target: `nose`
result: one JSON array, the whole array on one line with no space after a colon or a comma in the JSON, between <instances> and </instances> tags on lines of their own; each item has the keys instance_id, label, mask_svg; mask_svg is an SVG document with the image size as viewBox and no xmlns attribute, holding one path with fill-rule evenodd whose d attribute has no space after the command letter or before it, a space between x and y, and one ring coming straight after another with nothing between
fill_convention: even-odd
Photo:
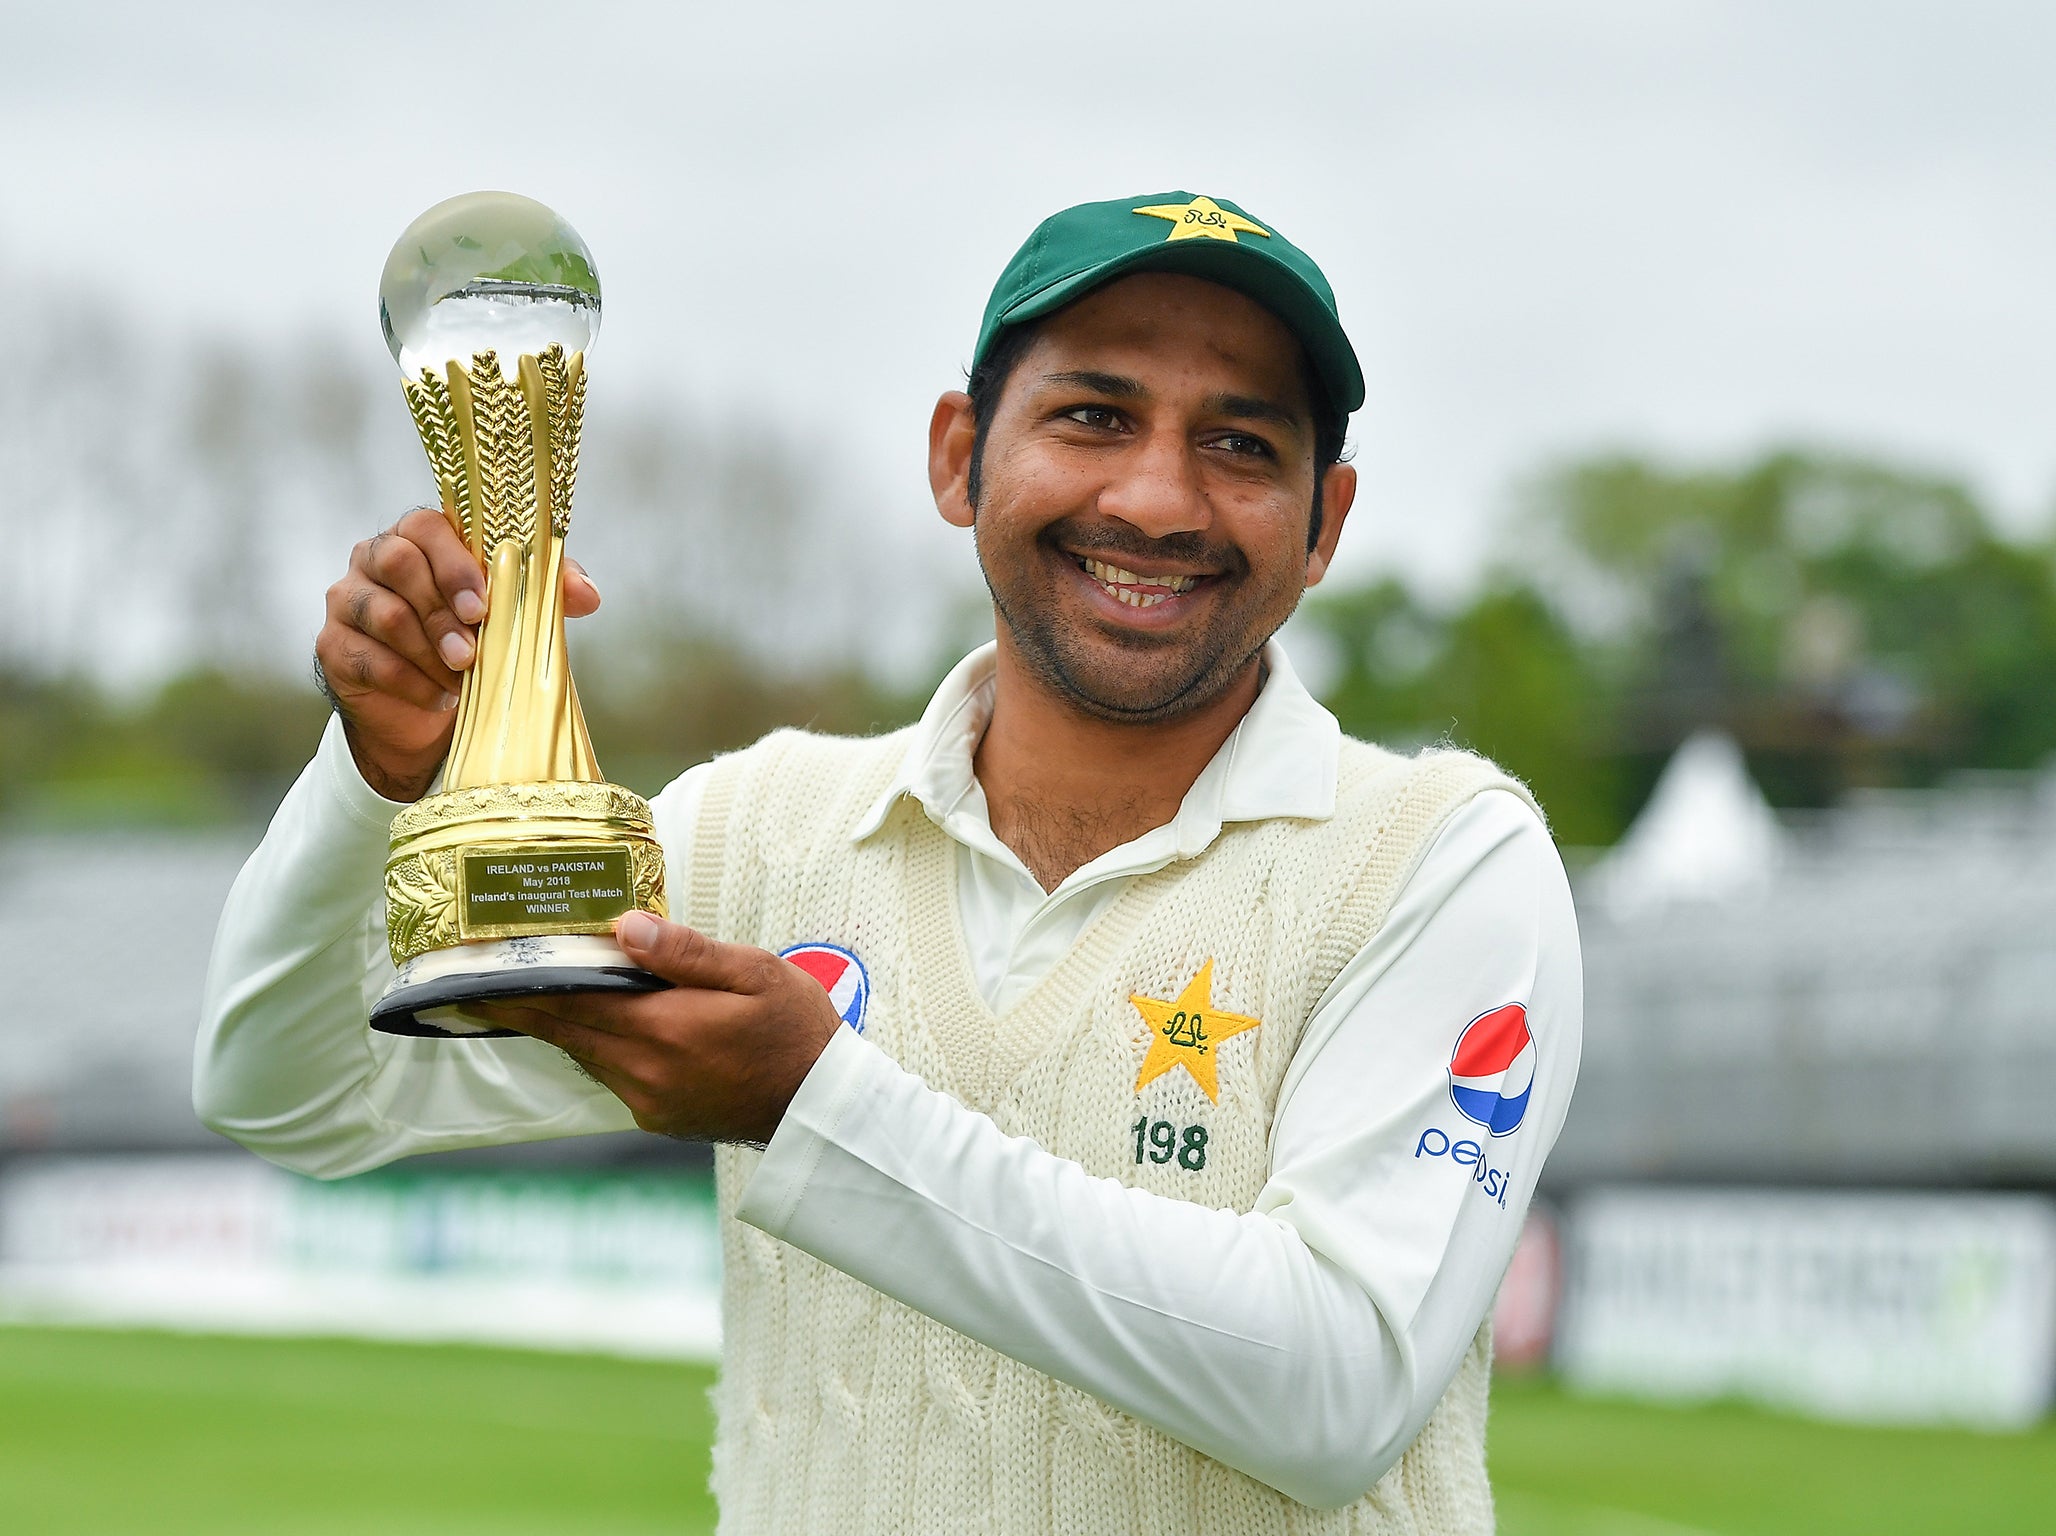
<instances>
[{"instance_id":1,"label":"nose","mask_svg":"<svg viewBox=\"0 0 2056 1536\"><path fill-rule=\"evenodd\" d=\"M1194 451L1179 433L1151 432L1121 457L1118 468L1098 494L1096 509L1103 515L1119 519L1153 539L1210 527L1212 512L1201 485Z\"/></svg>"}]
</instances>

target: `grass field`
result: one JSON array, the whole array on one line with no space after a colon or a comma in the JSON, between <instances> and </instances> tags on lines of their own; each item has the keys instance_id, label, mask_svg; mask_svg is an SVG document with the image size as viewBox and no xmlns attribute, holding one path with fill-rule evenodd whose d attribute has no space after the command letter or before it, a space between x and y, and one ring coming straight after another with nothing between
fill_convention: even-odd
<instances>
[{"instance_id":1,"label":"grass field","mask_svg":"<svg viewBox=\"0 0 2056 1536\"><path fill-rule=\"evenodd\" d=\"M0 1328L0 1530L11 1536L88 1536L145 1531L167 1536L632 1536L709 1531L707 1370L610 1359L467 1349ZM1491 1449L1505 1536L1806 1536L2043 1533L2056 1525L2056 1427L2011 1437L1833 1428L1727 1407L1686 1410L1572 1400L1543 1385L1503 1383L1495 1399Z\"/></svg>"}]
</instances>

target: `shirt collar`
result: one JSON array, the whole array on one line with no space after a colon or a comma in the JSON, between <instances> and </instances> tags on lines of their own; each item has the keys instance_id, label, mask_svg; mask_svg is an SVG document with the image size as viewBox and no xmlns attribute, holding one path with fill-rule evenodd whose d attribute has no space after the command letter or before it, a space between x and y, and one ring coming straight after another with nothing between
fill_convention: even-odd
<instances>
[{"instance_id":1,"label":"shirt collar","mask_svg":"<svg viewBox=\"0 0 2056 1536\"><path fill-rule=\"evenodd\" d=\"M1275 637L1263 651L1268 674L1260 695L1189 790L1172 824L1178 857L1192 857L1205 850L1226 823L1288 817L1322 820L1334 815L1341 734L1337 720L1307 692ZM913 729L896 776L852 829L853 842L876 833L901 797L912 797L939 827L976 787L972 758L993 710L997 646L990 642L962 660L943 681Z\"/></svg>"}]
</instances>

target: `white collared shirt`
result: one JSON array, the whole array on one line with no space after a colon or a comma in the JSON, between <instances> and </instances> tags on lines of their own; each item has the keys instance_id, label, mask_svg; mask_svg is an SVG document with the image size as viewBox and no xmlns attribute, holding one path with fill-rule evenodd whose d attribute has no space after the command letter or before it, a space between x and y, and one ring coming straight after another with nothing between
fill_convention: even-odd
<instances>
[{"instance_id":1,"label":"white collared shirt","mask_svg":"<svg viewBox=\"0 0 2056 1536\"><path fill-rule=\"evenodd\" d=\"M1548 833L1522 801L1495 790L1454 814L1396 900L1383 928L1321 997L1288 1071L1273 1125L1270 1175L1251 1214L1213 1211L1093 1177L931 1088L853 1032L840 1032L807 1077L741 1198L741 1219L1299 1499L1333 1505L1359 1496L1419 1434L1489 1309L1577 1074L1583 989L1570 892ZM377 897L391 805L365 787L334 725L232 892L219 932L196 1062L195 1103L216 1128L292 1168L333 1177L423 1151L629 1128L627 1111L551 1049L531 1041L454 1044L369 1034L361 1021L390 973ZM1226 822L1334 814L1340 731L1272 643L1261 695L1191 788L1173 821L1087 863L1047 894L992 830L971 760L992 708L992 648L973 653L944 681L914 732L897 779L849 835L867 837L898 798L911 796L955 844L961 924L985 1001L1001 1010L1041 979L1127 881L1208 848ZM1449 1062L1469 1021L1513 1001L1525 1005L1538 1056L1524 1124L1504 1139L1477 1134L1451 1105ZM655 799L656 830L676 868L685 862L706 775L695 768ZM1179 1273L1211 1274L1203 1310Z\"/></svg>"},{"instance_id":2,"label":"white collared shirt","mask_svg":"<svg viewBox=\"0 0 2056 1536\"><path fill-rule=\"evenodd\" d=\"M1265 653L1275 685L1268 685L1190 788L1173 820L1091 860L1046 894L1018 857L991 830L987 801L971 765L993 707L996 646L987 644L962 661L939 686L910 744L899 773L851 834L860 841L878 830L896 801L911 796L956 845L960 915L981 993L994 1012L1005 1011L1052 969L1127 880L1205 851L1226 823L1285 817L1326 820L1335 811L1340 730L1336 720L1301 687L1281 646L1274 644Z\"/></svg>"}]
</instances>

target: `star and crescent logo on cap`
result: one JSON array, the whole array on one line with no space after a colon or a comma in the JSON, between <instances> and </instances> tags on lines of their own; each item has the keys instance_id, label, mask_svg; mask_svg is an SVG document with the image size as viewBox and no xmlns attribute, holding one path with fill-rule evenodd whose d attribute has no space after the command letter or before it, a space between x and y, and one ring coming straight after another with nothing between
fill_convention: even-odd
<instances>
[{"instance_id":1,"label":"star and crescent logo on cap","mask_svg":"<svg viewBox=\"0 0 2056 1536\"><path fill-rule=\"evenodd\" d=\"M1176 1067L1183 1067L1211 1101L1218 1103L1217 1048L1221 1042L1260 1026L1260 1019L1214 1009L1211 999L1213 961L1210 957L1173 1002L1131 994L1130 1000L1151 1029L1151 1040L1134 1088L1137 1092Z\"/></svg>"},{"instance_id":2,"label":"star and crescent logo on cap","mask_svg":"<svg viewBox=\"0 0 2056 1536\"><path fill-rule=\"evenodd\" d=\"M1172 204L1145 206L1130 210L1135 214L1168 220L1173 226L1165 239L1170 242L1200 238L1239 243L1238 233L1249 233L1268 239L1270 232L1242 215L1221 207L1211 198L1201 195L1182 205Z\"/></svg>"}]
</instances>

